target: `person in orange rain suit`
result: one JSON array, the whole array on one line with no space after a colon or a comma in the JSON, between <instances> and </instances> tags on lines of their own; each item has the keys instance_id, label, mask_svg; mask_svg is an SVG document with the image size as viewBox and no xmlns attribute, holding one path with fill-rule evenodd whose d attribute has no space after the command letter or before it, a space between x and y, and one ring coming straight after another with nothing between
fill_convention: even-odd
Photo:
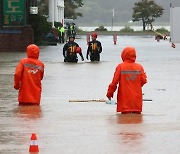
<instances>
[{"instance_id":1,"label":"person in orange rain suit","mask_svg":"<svg viewBox=\"0 0 180 154\"><path fill-rule=\"evenodd\" d=\"M39 59L38 61L40 51L39 47L33 44L29 45L26 50L27 58L25 58L21 59L16 68L14 76L14 88L17 90L19 90L18 101L19 101L19 105L38 105L40 104L41 92L41 80L43 79L44 71L44 65Z\"/></svg>"},{"instance_id":2,"label":"person in orange rain suit","mask_svg":"<svg viewBox=\"0 0 180 154\"><path fill-rule=\"evenodd\" d=\"M131 113L135 113L140 114L142 111L142 87L147 81L147 77L142 66L140 64L136 63L135 64L136 56L136 52L134 47L127 47L122 51L121 56L123 62L119 64L116 68L113 79L108 88L107 95L106 95L110 101L115 91L116 91L117 85L118 84L119 84L117 96L117 112L121 112L122 114Z\"/></svg>"}]
</instances>

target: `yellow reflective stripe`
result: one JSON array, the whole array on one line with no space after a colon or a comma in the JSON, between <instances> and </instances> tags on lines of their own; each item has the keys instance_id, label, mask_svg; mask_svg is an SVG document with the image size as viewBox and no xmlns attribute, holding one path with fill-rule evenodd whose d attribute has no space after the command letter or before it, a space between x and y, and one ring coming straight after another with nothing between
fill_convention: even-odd
<instances>
[{"instance_id":1,"label":"yellow reflective stripe","mask_svg":"<svg viewBox=\"0 0 180 154\"><path fill-rule=\"evenodd\" d=\"M70 53L74 53L75 52L76 46L70 46L69 49Z\"/></svg>"},{"instance_id":2,"label":"yellow reflective stripe","mask_svg":"<svg viewBox=\"0 0 180 154\"><path fill-rule=\"evenodd\" d=\"M95 43L93 43L91 44L92 50L96 50L97 48L97 44Z\"/></svg>"}]
</instances>

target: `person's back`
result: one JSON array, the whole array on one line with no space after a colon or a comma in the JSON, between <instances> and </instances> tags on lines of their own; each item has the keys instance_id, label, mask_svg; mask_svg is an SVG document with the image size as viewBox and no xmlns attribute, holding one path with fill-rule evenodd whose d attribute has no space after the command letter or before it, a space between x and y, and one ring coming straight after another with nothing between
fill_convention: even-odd
<instances>
[{"instance_id":1,"label":"person's back","mask_svg":"<svg viewBox=\"0 0 180 154\"><path fill-rule=\"evenodd\" d=\"M38 105L40 104L41 92L42 87L41 86L41 80L43 79L44 71L44 65L39 59L38 61L39 53L39 49L36 45L32 44L27 47L27 58L21 59L16 68L14 76L14 88L17 90L19 90L19 95L18 97L19 105Z\"/></svg>"},{"instance_id":2,"label":"person's back","mask_svg":"<svg viewBox=\"0 0 180 154\"><path fill-rule=\"evenodd\" d=\"M128 47L123 50L123 51L121 55L123 61L124 62L119 64L116 68L112 82L109 86L108 91L106 96L107 96L110 100L116 90L117 86L117 84L119 84L117 96L117 112L128 113L141 113L142 111L142 87L147 81L147 77L142 66L140 64L136 63L135 64L136 56L136 52L134 48L132 47Z\"/></svg>"}]
</instances>

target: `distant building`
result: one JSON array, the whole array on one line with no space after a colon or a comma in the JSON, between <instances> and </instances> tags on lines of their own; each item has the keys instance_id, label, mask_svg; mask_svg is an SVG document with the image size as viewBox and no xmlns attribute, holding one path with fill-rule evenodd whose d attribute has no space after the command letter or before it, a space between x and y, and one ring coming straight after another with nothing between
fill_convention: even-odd
<instances>
[{"instance_id":1,"label":"distant building","mask_svg":"<svg viewBox=\"0 0 180 154\"><path fill-rule=\"evenodd\" d=\"M54 27L54 22L62 22L60 23L64 24L64 0L48 0L49 6L49 17L48 21L51 22L52 22L52 26Z\"/></svg>"}]
</instances>

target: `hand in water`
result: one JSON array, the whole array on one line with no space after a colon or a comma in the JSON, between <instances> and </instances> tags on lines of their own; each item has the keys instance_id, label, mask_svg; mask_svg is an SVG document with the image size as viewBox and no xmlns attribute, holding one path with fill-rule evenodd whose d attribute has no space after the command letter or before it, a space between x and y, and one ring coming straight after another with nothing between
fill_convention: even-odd
<instances>
[{"instance_id":1,"label":"hand in water","mask_svg":"<svg viewBox=\"0 0 180 154\"><path fill-rule=\"evenodd\" d=\"M113 100L107 100L106 103L107 104L115 105L117 103Z\"/></svg>"}]
</instances>

